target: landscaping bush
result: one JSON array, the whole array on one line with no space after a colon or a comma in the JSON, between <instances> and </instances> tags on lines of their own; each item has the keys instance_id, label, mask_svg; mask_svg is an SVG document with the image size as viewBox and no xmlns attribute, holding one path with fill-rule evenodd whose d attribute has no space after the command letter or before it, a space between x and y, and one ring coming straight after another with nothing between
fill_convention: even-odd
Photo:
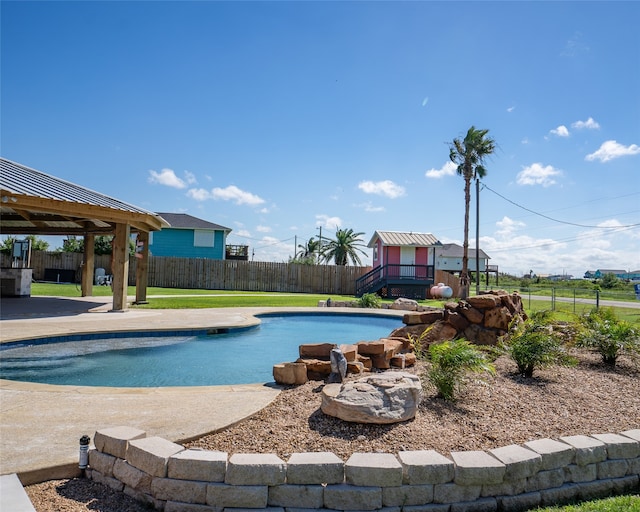
<instances>
[{"instance_id":1,"label":"landscaping bush","mask_svg":"<svg viewBox=\"0 0 640 512\"><path fill-rule=\"evenodd\" d=\"M373 293L366 293L360 297L357 301L359 307L364 308L380 308L381 298L377 294Z\"/></svg>"},{"instance_id":2,"label":"landscaping bush","mask_svg":"<svg viewBox=\"0 0 640 512\"><path fill-rule=\"evenodd\" d=\"M547 311L533 313L529 319L514 324L508 334L502 339L501 346L506 353L516 362L520 374L528 378L532 377L535 369L555 365L571 366L576 364L576 360L568 355L563 342L551 323L551 313Z\"/></svg>"},{"instance_id":3,"label":"landscaping bush","mask_svg":"<svg viewBox=\"0 0 640 512\"><path fill-rule=\"evenodd\" d=\"M640 331L632 326L629 322L618 319L611 308L602 308L598 310L595 309L581 318L581 329L576 339L576 346L590 349L600 354L604 363L614 367L618 358L621 354L625 354L635 359L640 355Z\"/></svg>"},{"instance_id":4,"label":"landscaping bush","mask_svg":"<svg viewBox=\"0 0 640 512\"><path fill-rule=\"evenodd\" d=\"M454 400L456 395L462 390L470 373L485 373L495 375L495 367L486 358L484 354L467 340L463 339L457 339L430 345L428 350L431 366L427 371L428 381L438 390L438 396L447 400Z\"/></svg>"}]
</instances>

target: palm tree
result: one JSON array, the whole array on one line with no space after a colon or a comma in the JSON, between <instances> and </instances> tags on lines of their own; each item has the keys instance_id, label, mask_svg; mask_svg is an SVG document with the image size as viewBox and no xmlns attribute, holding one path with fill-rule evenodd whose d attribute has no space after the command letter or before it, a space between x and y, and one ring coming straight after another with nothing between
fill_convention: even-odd
<instances>
[{"instance_id":1,"label":"palm tree","mask_svg":"<svg viewBox=\"0 0 640 512\"><path fill-rule=\"evenodd\" d=\"M298 248L301 250L294 256L298 259L304 259L309 258L316 254L318 250L319 246L319 241L311 237L306 244L298 244Z\"/></svg>"},{"instance_id":2,"label":"palm tree","mask_svg":"<svg viewBox=\"0 0 640 512\"><path fill-rule=\"evenodd\" d=\"M327 262L333 259L335 264L345 266L350 260L353 265L363 265L357 253L366 254L360 247L365 247L360 236L364 234L363 232L354 233L352 229L337 229L335 239L328 239L322 244L321 251L322 258Z\"/></svg>"},{"instance_id":3,"label":"palm tree","mask_svg":"<svg viewBox=\"0 0 640 512\"><path fill-rule=\"evenodd\" d=\"M484 177L487 171L484 166L484 158L495 151L495 142L492 138L487 137L488 129L477 129L472 125L463 140L456 137L450 145L450 160L457 165L457 174L463 177L465 182L465 198L464 237L463 250L463 259L460 280L460 289L461 299L468 298L470 280L468 270L468 248L470 193L471 180Z\"/></svg>"}]
</instances>

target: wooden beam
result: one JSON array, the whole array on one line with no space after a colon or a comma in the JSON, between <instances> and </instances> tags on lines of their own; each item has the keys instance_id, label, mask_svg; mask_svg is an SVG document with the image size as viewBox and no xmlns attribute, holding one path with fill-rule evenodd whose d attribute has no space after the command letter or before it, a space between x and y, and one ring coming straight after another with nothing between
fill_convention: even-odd
<instances>
[{"instance_id":1,"label":"wooden beam","mask_svg":"<svg viewBox=\"0 0 640 512\"><path fill-rule=\"evenodd\" d=\"M94 242L95 238L93 234L88 234L84 236L84 249L82 273L81 293L83 297L92 296L92 292L94 277L95 256L94 249Z\"/></svg>"},{"instance_id":2,"label":"wooden beam","mask_svg":"<svg viewBox=\"0 0 640 512\"><path fill-rule=\"evenodd\" d=\"M137 260L136 267L136 303L146 303L148 299L146 299L148 279L148 268L149 250L148 246L149 238L149 232L143 231L138 233L136 243L136 256Z\"/></svg>"},{"instance_id":3,"label":"wooden beam","mask_svg":"<svg viewBox=\"0 0 640 512\"><path fill-rule=\"evenodd\" d=\"M133 223L143 226L152 231L159 230L163 227L162 223L156 215L140 213L134 211L124 210L83 203L76 203L45 198L21 195L11 195L17 201L11 204L12 209L26 210L33 212L54 213L89 219L98 219L107 222L123 223L131 225Z\"/></svg>"},{"instance_id":4,"label":"wooden beam","mask_svg":"<svg viewBox=\"0 0 640 512\"><path fill-rule=\"evenodd\" d=\"M34 226L28 227L8 227L2 224L0 231L3 235L28 235L32 234L37 235L56 235L63 236L67 235L82 236L86 234L103 235L113 234L116 230L112 227L96 228L91 229L83 228L55 227L38 227Z\"/></svg>"},{"instance_id":5,"label":"wooden beam","mask_svg":"<svg viewBox=\"0 0 640 512\"><path fill-rule=\"evenodd\" d=\"M113 311L123 311L127 309L127 291L129 264L129 244L130 226L127 224L117 224L115 237L113 241L112 258L113 290Z\"/></svg>"}]
</instances>

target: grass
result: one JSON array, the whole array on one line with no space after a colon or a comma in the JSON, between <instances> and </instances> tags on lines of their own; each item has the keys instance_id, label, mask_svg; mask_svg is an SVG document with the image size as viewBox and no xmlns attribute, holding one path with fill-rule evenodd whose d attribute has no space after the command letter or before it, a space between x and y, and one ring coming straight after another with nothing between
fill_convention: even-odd
<instances>
[{"instance_id":1,"label":"grass","mask_svg":"<svg viewBox=\"0 0 640 512\"><path fill-rule=\"evenodd\" d=\"M165 288L149 287L146 294L150 304L132 306L136 308L153 309L181 309L190 308L194 309L224 307L316 307L319 300L325 300L330 297L333 301L355 301L354 296L292 293L292 294L268 292ZM32 283L32 296L80 297L80 289L76 284ZM592 304L565 302L557 300L554 307L555 316L561 320L573 321L577 315L586 314L593 308ZM628 321L636 325L640 325L640 309L615 307L615 311L619 319ZM538 311L551 309L551 302L542 300L530 300L524 297L523 304L528 314ZM107 286L93 286L93 296L112 296L111 288ZM423 300L421 304L433 307L442 307L445 301L439 300ZM129 296L135 296L135 287L129 286L127 292ZM393 301L386 299L382 303L388 303Z\"/></svg>"},{"instance_id":2,"label":"grass","mask_svg":"<svg viewBox=\"0 0 640 512\"><path fill-rule=\"evenodd\" d=\"M628 495L590 501L573 505L545 507L546 508L533 509L537 512L640 512L640 495Z\"/></svg>"}]
</instances>

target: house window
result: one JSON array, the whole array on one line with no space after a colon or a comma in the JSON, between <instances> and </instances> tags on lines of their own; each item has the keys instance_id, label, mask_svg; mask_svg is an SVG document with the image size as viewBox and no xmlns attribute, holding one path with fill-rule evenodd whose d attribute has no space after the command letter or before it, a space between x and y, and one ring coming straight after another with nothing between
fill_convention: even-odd
<instances>
[{"instance_id":1,"label":"house window","mask_svg":"<svg viewBox=\"0 0 640 512\"><path fill-rule=\"evenodd\" d=\"M378 260L378 246L376 243L373 248L373 260L376 261Z\"/></svg>"},{"instance_id":2,"label":"house window","mask_svg":"<svg viewBox=\"0 0 640 512\"><path fill-rule=\"evenodd\" d=\"M215 235L214 231L204 230L194 230L194 247L214 247L214 236Z\"/></svg>"},{"instance_id":3,"label":"house window","mask_svg":"<svg viewBox=\"0 0 640 512\"><path fill-rule=\"evenodd\" d=\"M150 232L149 233L148 244L151 245L153 244L153 236L154 232L152 231Z\"/></svg>"}]
</instances>

